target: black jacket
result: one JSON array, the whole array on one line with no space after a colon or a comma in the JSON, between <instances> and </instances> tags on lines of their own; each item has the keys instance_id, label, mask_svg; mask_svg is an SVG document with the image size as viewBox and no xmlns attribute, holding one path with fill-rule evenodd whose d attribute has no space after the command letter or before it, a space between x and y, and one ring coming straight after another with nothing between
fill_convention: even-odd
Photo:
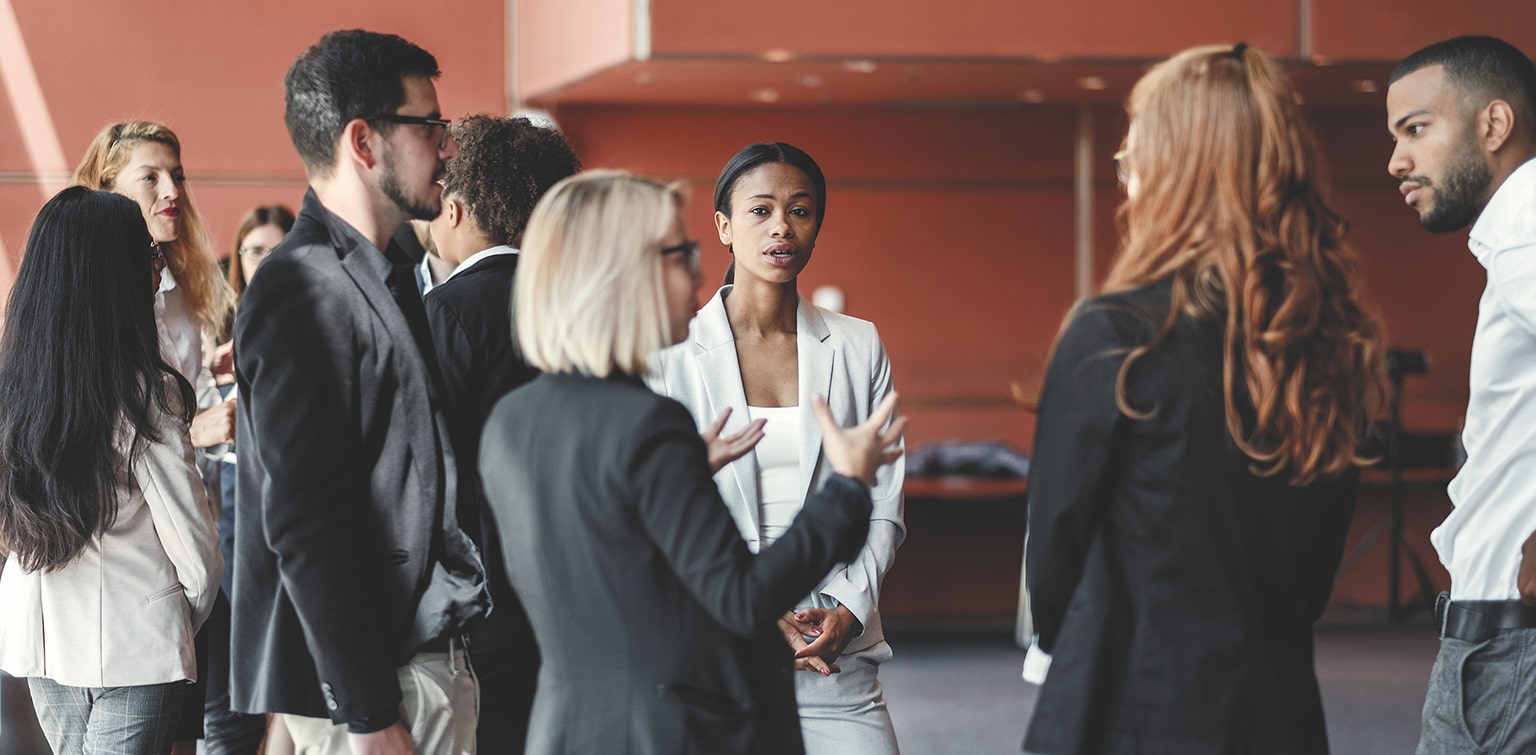
<instances>
[{"instance_id":1,"label":"black jacket","mask_svg":"<svg viewBox=\"0 0 1536 755\"><path fill-rule=\"evenodd\" d=\"M1088 301L1074 313L1053 354L1041 398L1031 470L1027 570L1034 619L1042 647L1054 655L1025 744L1030 752L1175 754L1291 753L1311 755L1327 752L1326 732L1314 670L1312 628L1328 600L1352 511L1356 474L1296 488L1284 476L1258 477L1227 434L1222 393L1221 323L1180 318L1164 342L1134 364L1126 380L1127 398L1144 419L1127 418L1115 404L1115 380L1129 350L1150 341L1166 321L1172 286L1166 282Z\"/></svg>"},{"instance_id":2,"label":"black jacket","mask_svg":"<svg viewBox=\"0 0 1536 755\"><path fill-rule=\"evenodd\" d=\"M485 428L480 465L494 520L505 545L508 576L534 621L542 662L527 752L605 755L651 753L663 755L802 752L789 650L774 625L777 618L815 585L834 564L852 557L865 543L871 506L868 489L860 482L837 476L809 500L787 533L756 557L748 551L718 494L693 418L683 406L630 380L547 374L500 400Z\"/></svg>"},{"instance_id":3,"label":"black jacket","mask_svg":"<svg viewBox=\"0 0 1536 755\"><path fill-rule=\"evenodd\" d=\"M391 264L367 240L325 208L310 191L293 228L245 292L235 326L239 458L231 681L233 707L244 712L283 712L353 723L397 717L400 695L395 671L426 642L459 630L483 607L483 573L476 550L442 502L453 490L455 469L431 396L430 368L386 283Z\"/></svg>"}]
</instances>

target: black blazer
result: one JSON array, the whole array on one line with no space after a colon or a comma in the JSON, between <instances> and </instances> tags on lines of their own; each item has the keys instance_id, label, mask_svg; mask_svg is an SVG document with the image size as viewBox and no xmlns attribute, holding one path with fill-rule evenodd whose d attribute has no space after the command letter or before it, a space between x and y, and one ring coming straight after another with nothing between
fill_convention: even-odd
<instances>
[{"instance_id":1,"label":"black blazer","mask_svg":"<svg viewBox=\"0 0 1536 755\"><path fill-rule=\"evenodd\" d=\"M1129 349L1149 342L1166 321L1172 286L1166 282L1088 301L1076 311L1054 350L1041 398L1031 469L1027 572L1038 641L1053 657L1025 743L1027 751L1043 753L1293 753L1310 755L1327 752L1326 731L1313 666L1312 626L1327 603L1352 511L1356 474L1295 488L1284 476L1258 477L1227 434L1222 393L1221 323L1180 318L1165 342L1135 363L1125 384L1130 406L1150 416L1128 419L1115 404L1115 380Z\"/></svg>"},{"instance_id":2,"label":"black blazer","mask_svg":"<svg viewBox=\"0 0 1536 755\"><path fill-rule=\"evenodd\" d=\"M547 374L500 400L486 426L480 465L494 520L505 545L508 576L532 616L542 659L528 746L529 753L653 753L660 755L803 752L793 689L791 653L774 627L776 619L816 584L832 565L855 555L865 542L871 505L867 486L846 477L834 477L812 498L784 536L755 557L748 551L719 496L693 418L681 404L653 393L638 381Z\"/></svg>"},{"instance_id":3,"label":"black blazer","mask_svg":"<svg viewBox=\"0 0 1536 755\"><path fill-rule=\"evenodd\" d=\"M239 473L232 644L231 688L234 708L246 712L283 712L349 722L396 714L401 699L395 671L426 641L463 626L483 587L476 549L446 515L442 502L453 483L451 457L438 435L428 367L385 280L389 266L378 250L309 193L294 226L245 292L236 322Z\"/></svg>"}]
</instances>

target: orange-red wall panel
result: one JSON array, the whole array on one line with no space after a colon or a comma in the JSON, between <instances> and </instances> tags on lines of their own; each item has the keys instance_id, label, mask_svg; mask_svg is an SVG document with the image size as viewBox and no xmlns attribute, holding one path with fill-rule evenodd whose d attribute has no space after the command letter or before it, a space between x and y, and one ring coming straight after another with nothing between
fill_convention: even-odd
<instances>
[{"instance_id":1,"label":"orange-red wall panel","mask_svg":"<svg viewBox=\"0 0 1536 755\"><path fill-rule=\"evenodd\" d=\"M549 90L578 80L612 65L633 59L638 53L635 49L636 0L524 0L515 4L518 13L515 25L517 82L519 97L526 98L537 96Z\"/></svg>"},{"instance_id":2,"label":"orange-red wall panel","mask_svg":"<svg viewBox=\"0 0 1536 755\"><path fill-rule=\"evenodd\" d=\"M8 86L0 107L0 182L16 200L0 203L0 236L14 265L33 217L47 195L43 187L61 180L59 168L72 169L95 133L108 122L133 118L163 120L182 137L184 162L199 207L221 253L228 245L239 216L250 204L280 201L295 204L302 195L303 173L283 125L283 77L292 60L328 30L360 27L400 34L435 54L444 73L437 86L443 111L451 116L481 111L506 111L506 20L503 0L456 0L451 13L406 3L341 0L319 3L284 0L253 4L166 0L152 6L84 0L14 0L3 4L11 8L24 48L0 50L0 63L23 57L36 77L29 82L43 97L38 111ZM23 129L59 146L60 153L39 161L25 148ZM8 288L9 278L0 267L0 290ZM10 20L0 7L0 24Z\"/></svg>"},{"instance_id":3,"label":"orange-red wall panel","mask_svg":"<svg viewBox=\"0 0 1536 755\"><path fill-rule=\"evenodd\" d=\"M1312 7L1313 53L1337 60L1376 60L1397 61L1425 45L1450 37L1467 34L1491 34L1502 37L1531 55L1536 53L1536 25L1531 22L1533 9L1529 0L1483 0L1473 3L1452 3L1441 0L1310 0Z\"/></svg>"},{"instance_id":4,"label":"orange-red wall panel","mask_svg":"<svg viewBox=\"0 0 1536 755\"><path fill-rule=\"evenodd\" d=\"M970 0L942 3L919 0L794 0L769 6L724 5L706 0L650 0L653 44L656 55L760 55L770 50L785 50L801 56L994 57L1161 57L1193 45L1245 41L1281 56L1295 55L1298 23L1295 3L1233 3L1226 0L1164 0L1154 3L1131 3L1120 0L1082 0L1068 4L1046 0Z\"/></svg>"}]
</instances>

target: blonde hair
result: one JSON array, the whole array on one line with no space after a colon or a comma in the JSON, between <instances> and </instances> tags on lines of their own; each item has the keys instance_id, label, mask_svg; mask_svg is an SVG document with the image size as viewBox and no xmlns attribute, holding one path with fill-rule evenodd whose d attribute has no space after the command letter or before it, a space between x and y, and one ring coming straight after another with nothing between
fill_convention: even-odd
<instances>
[{"instance_id":1,"label":"blonde hair","mask_svg":"<svg viewBox=\"0 0 1536 755\"><path fill-rule=\"evenodd\" d=\"M233 313L235 296L219 269L189 188L184 186L178 204L182 229L176 241L161 244L169 271L184 295L189 309L206 338L212 338ZM93 140L73 175L73 184L93 189L113 191L113 184L129 160L134 147L147 141L167 145L179 160L181 155L180 143L174 132L162 124L146 121L128 121L107 125Z\"/></svg>"},{"instance_id":2,"label":"blonde hair","mask_svg":"<svg viewBox=\"0 0 1536 755\"><path fill-rule=\"evenodd\" d=\"M1299 115L1295 91L1279 66L1266 55L1240 46L1189 49L1154 67L1133 89L1127 108L1133 131L1127 156L1140 188L1119 210L1124 244L1104 287L1110 293L1172 278L1174 302L1156 339L1131 351L1120 369L1116 401L1127 416L1140 416L1125 401L1125 382L1135 360L1161 345L1180 315L1224 323L1222 379L1227 430L1260 475L1285 472L1296 485L1367 462L1358 452L1384 394L1381 327L1358 301L1356 258L1344 241L1345 222L1327 205L1315 142Z\"/></svg>"},{"instance_id":3,"label":"blonde hair","mask_svg":"<svg viewBox=\"0 0 1536 755\"><path fill-rule=\"evenodd\" d=\"M649 356L671 344L670 328L662 277L662 257L659 252L685 201L678 184L667 185L620 171L598 170L573 176L555 184L534 209L524 235L514 297L515 328L526 362L549 373L580 373L604 378L615 372L632 376L644 374Z\"/></svg>"}]
</instances>

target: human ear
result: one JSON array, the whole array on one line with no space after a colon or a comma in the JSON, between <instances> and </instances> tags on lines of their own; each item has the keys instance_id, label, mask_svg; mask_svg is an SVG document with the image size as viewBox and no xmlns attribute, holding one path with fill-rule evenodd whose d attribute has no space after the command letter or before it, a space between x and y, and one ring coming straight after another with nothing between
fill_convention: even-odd
<instances>
[{"instance_id":1,"label":"human ear","mask_svg":"<svg viewBox=\"0 0 1536 755\"><path fill-rule=\"evenodd\" d=\"M732 242L731 238L730 221L729 217L720 211L714 212L714 222L717 230L717 234L721 244L729 248Z\"/></svg>"},{"instance_id":2,"label":"human ear","mask_svg":"<svg viewBox=\"0 0 1536 755\"><path fill-rule=\"evenodd\" d=\"M1503 100L1493 100L1480 113L1477 122L1478 134L1486 151L1492 153L1501 149L1511 138L1515 125L1515 115L1509 103Z\"/></svg>"},{"instance_id":3,"label":"human ear","mask_svg":"<svg viewBox=\"0 0 1536 755\"><path fill-rule=\"evenodd\" d=\"M450 228L457 229L465 219L467 212L465 208L457 198L445 198L443 201L443 210L447 215L446 219Z\"/></svg>"},{"instance_id":4,"label":"human ear","mask_svg":"<svg viewBox=\"0 0 1536 755\"><path fill-rule=\"evenodd\" d=\"M354 119L345 125L340 139L341 157L357 165L359 169L364 171L372 169L378 161L373 144L373 138L377 133L364 119Z\"/></svg>"}]
</instances>

